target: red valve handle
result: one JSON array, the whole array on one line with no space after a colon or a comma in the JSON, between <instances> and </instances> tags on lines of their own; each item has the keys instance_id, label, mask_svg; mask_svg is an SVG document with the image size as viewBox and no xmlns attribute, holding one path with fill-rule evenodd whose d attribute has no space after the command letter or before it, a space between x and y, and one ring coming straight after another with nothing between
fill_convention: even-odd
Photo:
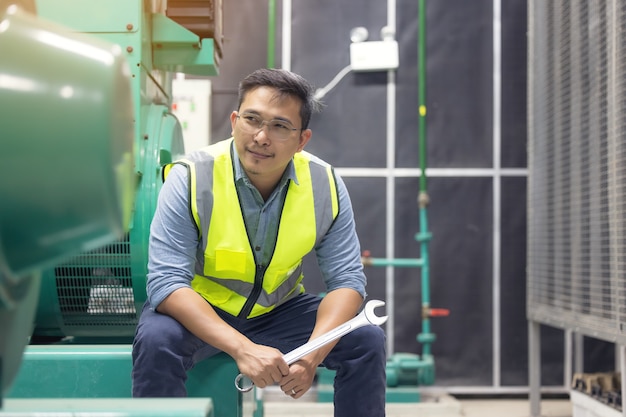
<instances>
[{"instance_id":1,"label":"red valve handle","mask_svg":"<svg viewBox=\"0 0 626 417\"><path fill-rule=\"evenodd\" d=\"M449 316L449 309L437 308L433 308L435 309L429 309L428 314L429 317L445 317Z\"/></svg>"}]
</instances>

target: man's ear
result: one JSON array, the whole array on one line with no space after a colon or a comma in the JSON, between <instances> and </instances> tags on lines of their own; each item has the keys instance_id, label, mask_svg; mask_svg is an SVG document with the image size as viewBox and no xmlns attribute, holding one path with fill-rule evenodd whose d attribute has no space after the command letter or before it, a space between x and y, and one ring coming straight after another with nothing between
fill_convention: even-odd
<instances>
[{"instance_id":1,"label":"man's ear","mask_svg":"<svg viewBox=\"0 0 626 417\"><path fill-rule=\"evenodd\" d=\"M237 119L238 113L237 111L233 111L230 116L231 128L231 136L234 136L234 132L235 126Z\"/></svg>"},{"instance_id":2,"label":"man's ear","mask_svg":"<svg viewBox=\"0 0 626 417\"><path fill-rule=\"evenodd\" d=\"M299 140L299 145L297 151L298 152L302 151L312 136L312 130L310 129L305 129L300 133Z\"/></svg>"}]
</instances>

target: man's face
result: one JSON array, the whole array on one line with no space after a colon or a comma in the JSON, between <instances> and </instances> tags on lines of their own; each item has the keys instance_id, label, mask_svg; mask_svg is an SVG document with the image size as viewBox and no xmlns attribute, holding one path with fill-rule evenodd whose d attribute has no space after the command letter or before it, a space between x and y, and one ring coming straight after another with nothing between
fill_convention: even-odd
<instances>
[{"instance_id":1,"label":"man's face","mask_svg":"<svg viewBox=\"0 0 626 417\"><path fill-rule=\"evenodd\" d=\"M268 87L260 87L248 92L243 101L238 112L233 112L230 118L236 148L242 165L252 183L258 187L262 184L275 184L281 177L287 165L296 152L300 152L311 137L311 129L301 130L301 123L300 112L301 104L299 100L290 96L282 98L277 97L275 89ZM297 129L290 131L285 140L274 139L266 122L261 129L250 129L248 121L255 118L267 122L271 120L282 121L286 125Z\"/></svg>"}]
</instances>

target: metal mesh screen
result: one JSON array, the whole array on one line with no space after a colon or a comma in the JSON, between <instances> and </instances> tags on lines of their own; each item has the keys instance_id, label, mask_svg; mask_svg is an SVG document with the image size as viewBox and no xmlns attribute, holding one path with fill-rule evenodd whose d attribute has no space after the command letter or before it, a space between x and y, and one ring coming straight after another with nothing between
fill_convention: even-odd
<instances>
[{"instance_id":1,"label":"metal mesh screen","mask_svg":"<svg viewBox=\"0 0 626 417\"><path fill-rule=\"evenodd\" d=\"M619 0L568 0L556 1L530 0L529 5L529 171L527 316L531 319L558 327L574 329L582 333L610 341L626 342L626 135L625 91L626 71L626 2Z\"/></svg>"},{"instance_id":2,"label":"metal mesh screen","mask_svg":"<svg viewBox=\"0 0 626 417\"><path fill-rule=\"evenodd\" d=\"M55 268L57 294L64 326L135 326L137 322L137 313L135 307L131 276L131 265L130 242L126 239L93 251L82 254Z\"/></svg>"}]
</instances>

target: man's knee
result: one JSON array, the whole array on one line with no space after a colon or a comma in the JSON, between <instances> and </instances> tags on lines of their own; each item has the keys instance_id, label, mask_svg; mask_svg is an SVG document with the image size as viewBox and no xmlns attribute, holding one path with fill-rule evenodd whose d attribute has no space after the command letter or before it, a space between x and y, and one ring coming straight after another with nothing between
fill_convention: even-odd
<instances>
[{"instance_id":1,"label":"man's knee","mask_svg":"<svg viewBox=\"0 0 626 417\"><path fill-rule=\"evenodd\" d=\"M154 356L160 353L171 352L185 346L184 342L187 337L187 330L173 318L162 314L152 312L142 316L138 325L133 344L133 356L136 357L140 352L147 351L151 352ZM183 355L183 352L178 353Z\"/></svg>"},{"instance_id":2,"label":"man's knee","mask_svg":"<svg viewBox=\"0 0 626 417\"><path fill-rule=\"evenodd\" d=\"M352 332L355 338L354 343L368 351L385 354L386 346L386 335L382 328L378 326L365 326Z\"/></svg>"},{"instance_id":3,"label":"man's knee","mask_svg":"<svg viewBox=\"0 0 626 417\"><path fill-rule=\"evenodd\" d=\"M386 358L386 336L384 331L379 326L366 326L356 329L349 333L343 336L339 343L333 351L338 357L345 358L353 356L358 357L366 356L375 357Z\"/></svg>"}]
</instances>

